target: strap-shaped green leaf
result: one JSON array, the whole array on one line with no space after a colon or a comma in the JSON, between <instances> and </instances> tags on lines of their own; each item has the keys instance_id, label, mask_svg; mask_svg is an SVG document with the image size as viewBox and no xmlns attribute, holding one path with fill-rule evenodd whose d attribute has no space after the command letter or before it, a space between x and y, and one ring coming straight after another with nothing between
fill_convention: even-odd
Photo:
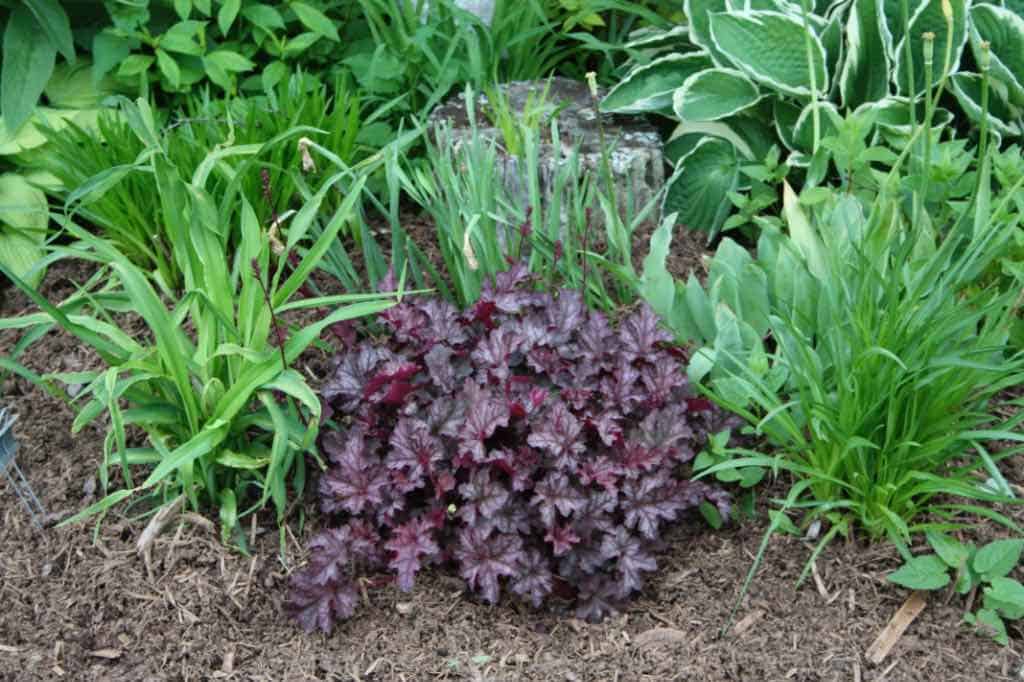
<instances>
[{"instance_id":1,"label":"strap-shaped green leaf","mask_svg":"<svg viewBox=\"0 0 1024 682\"><path fill-rule=\"evenodd\" d=\"M2 62L0 78L0 110L7 130L12 133L20 128L30 116L54 68L57 50L56 45L49 40L41 40L39 35L40 27L35 17L21 4L10 11L3 37Z\"/></svg>"},{"instance_id":2,"label":"strap-shaped green leaf","mask_svg":"<svg viewBox=\"0 0 1024 682\"><path fill-rule=\"evenodd\" d=\"M69 62L75 62L75 52L71 28L68 16L60 5L59 0L30 0L24 4L30 10L49 41L64 57Z\"/></svg>"},{"instance_id":3,"label":"strap-shaped green leaf","mask_svg":"<svg viewBox=\"0 0 1024 682\"><path fill-rule=\"evenodd\" d=\"M673 99L673 109L680 118L693 121L714 121L733 115L755 104L762 98L756 85L741 72L731 69L715 68L701 71L690 76L675 93Z\"/></svg>"},{"instance_id":4,"label":"strap-shaped green leaf","mask_svg":"<svg viewBox=\"0 0 1024 682\"><path fill-rule=\"evenodd\" d=\"M805 35L806 31L801 20L779 12L766 11L714 12L710 17L710 31L713 43L723 53L743 72L762 85L785 94L806 97L812 94L812 67L814 75L814 88L820 93L829 91L825 51L820 39L812 30L810 37L812 62L809 66Z\"/></svg>"}]
</instances>

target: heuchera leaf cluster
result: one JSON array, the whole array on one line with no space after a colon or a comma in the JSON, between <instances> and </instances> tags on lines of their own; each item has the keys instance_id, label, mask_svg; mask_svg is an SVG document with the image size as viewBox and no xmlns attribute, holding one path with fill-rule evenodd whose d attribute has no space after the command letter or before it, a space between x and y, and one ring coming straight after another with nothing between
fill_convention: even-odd
<instances>
[{"instance_id":1,"label":"heuchera leaf cluster","mask_svg":"<svg viewBox=\"0 0 1024 682\"><path fill-rule=\"evenodd\" d=\"M687 479L684 467L722 418L708 401L692 397L680 360L663 345L671 340L649 308L641 307L614 327L603 314L587 310L578 292L536 293L524 266L515 266L485 287L480 301L463 313L440 299L409 299L380 315L391 334L384 340L366 340L343 353L321 393L326 406L350 427L326 434L321 443L332 464L318 485L324 512L340 512L343 525L313 537L308 566L293 575L286 609L307 630L330 631L336 621L352 615L357 599L356 576L392 572L400 589L411 590L418 572L430 564L454 565L471 590L493 604L505 589L538 607L549 595L572 598L579 617L595 621L618 607L657 566L654 554L664 525L707 500L728 516L728 498L722 490Z\"/></svg>"}]
</instances>

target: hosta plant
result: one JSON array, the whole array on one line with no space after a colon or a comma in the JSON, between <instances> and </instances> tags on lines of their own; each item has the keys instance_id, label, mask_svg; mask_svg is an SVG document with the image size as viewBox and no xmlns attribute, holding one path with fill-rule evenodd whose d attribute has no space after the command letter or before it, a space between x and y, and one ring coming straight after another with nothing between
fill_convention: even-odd
<instances>
[{"instance_id":1,"label":"hosta plant","mask_svg":"<svg viewBox=\"0 0 1024 682\"><path fill-rule=\"evenodd\" d=\"M726 516L729 500L720 489L687 480L685 467L720 416L709 402L692 397L680 361L662 344L670 340L649 308L641 307L614 327L603 313L587 311L577 291L532 292L525 266L515 266L484 286L479 301L462 314L442 299L407 300L380 316L390 331L385 339L366 341L343 354L321 397L348 426L321 439L332 465L319 484L322 510L341 515L341 524L311 539L309 565L293 574L287 609L306 630L330 630L335 621L351 616L358 599L357 576L393 572L400 590L411 590L418 572L432 564L454 565L470 589L491 604L498 600L503 588L538 607L552 595L575 599L577 616L594 620L612 611L643 584L645 574L656 569L655 552L666 524L706 502Z\"/></svg>"},{"instance_id":2,"label":"hosta plant","mask_svg":"<svg viewBox=\"0 0 1024 682\"><path fill-rule=\"evenodd\" d=\"M680 223L713 233L721 229L730 211L729 193L750 186L741 169L764 158L771 145L782 144L789 152L790 166L810 166L810 176L819 177L827 151L820 142L835 130L840 112L875 111L874 135L901 146L924 116L930 83L947 82L952 95L930 117L935 134L955 121L982 121L1001 138L1019 138L1024 101L1024 10L1019 2L981 3L964 0L855 0L848 2L770 0L753 4L726 0L686 0L684 7L689 23L666 32L648 32L627 46L636 57L634 69L606 96L601 107L608 112L661 114L679 122L665 151L676 167L665 198L665 214L678 210Z\"/></svg>"}]
</instances>

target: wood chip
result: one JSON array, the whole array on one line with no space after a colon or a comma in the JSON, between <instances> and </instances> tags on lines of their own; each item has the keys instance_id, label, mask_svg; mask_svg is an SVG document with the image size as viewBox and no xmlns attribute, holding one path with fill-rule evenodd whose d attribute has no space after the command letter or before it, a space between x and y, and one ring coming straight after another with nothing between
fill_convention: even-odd
<instances>
[{"instance_id":1,"label":"wood chip","mask_svg":"<svg viewBox=\"0 0 1024 682\"><path fill-rule=\"evenodd\" d=\"M141 556L145 556L153 542L163 529L170 517L174 515L180 511L184 502L184 496L180 495L174 501L161 508L151 519L141 534L136 544L136 551Z\"/></svg>"},{"instance_id":2,"label":"wood chip","mask_svg":"<svg viewBox=\"0 0 1024 682\"><path fill-rule=\"evenodd\" d=\"M812 577L819 595L828 603L830 600L830 595L820 574L817 567L816 561L811 561L811 567Z\"/></svg>"},{"instance_id":3,"label":"wood chip","mask_svg":"<svg viewBox=\"0 0 1024 682\"><path fill-rule=\"evenodd\" d=\"M656 627L639 634L633 640L637 647L642 648L670 646L679 646L688 643L692 638L684 631L673 628L661 627Z\"/></svg>"},{"instance_id":4,"label":"wood chip","mask_svg":"<svg viewBox=\"0 0 1024 682\"><path fill-rule=\"evenodd\" d=\"M741 635L749 629L765 615L765 611L761 609L756 609L735 624L732 630L732 634L735 636Z\"/></svg>"},{"instance_id":5,"label":"wood chip","mask_svg":"<svg viewBox=\"0 0 1024 682\"><path fill-rule=\"evenodd\" d=\"M90 651L89 655L97 658L101 658L111 660L115 660L121 657L122 651L117 649L109 648Z\"/></svg>"},{"instance_id":6,"label":"wood chip","mask_svg":"<svg viewBox=\"0 0 1024 682\"><path fill-rule=\"evenodd\" d=\"M881 664L909 626L926 606L926 599L923 592L915 590L894 615L865 653L866 659L874 665Z\"/></svg>"},{"instance_id":7,"label":"wood chip","mask_svg":"<svg viewBox=\"0 0 1024 682\"><path fill-rule=\"evenodd\" d=\"M0 644L0 653L16 654L21 652L21 648L16 647L7 645Z\"/></svg>"}]
</instances>

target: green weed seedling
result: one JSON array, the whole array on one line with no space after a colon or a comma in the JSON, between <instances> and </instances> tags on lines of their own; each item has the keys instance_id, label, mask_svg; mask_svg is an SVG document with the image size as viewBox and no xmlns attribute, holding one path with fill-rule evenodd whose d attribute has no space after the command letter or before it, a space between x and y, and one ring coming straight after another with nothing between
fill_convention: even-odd
<instances>
[{"instance_id":1,"label":"green weed seedling","mask_svg":"<svg viewBox=\"0 0 1024 682\"><path fill-rule=\"evenodd\" d=\"M968 595L964 621L979 631L990 635L995 641L1004 646L1009 643L1005 621L1024 619L1024 585L1009 575L1019 563L1024 549L1024 539L1006 539L993 541L980 548L971 543L962 543L946 534L930 531L925 535L934 553L914 557L888 576L889 581L911 589L933 591L947 588L961 595ZM976 612L971 610L979 586L982 590L981 606Z\"/></svg>"}]
</instances>

